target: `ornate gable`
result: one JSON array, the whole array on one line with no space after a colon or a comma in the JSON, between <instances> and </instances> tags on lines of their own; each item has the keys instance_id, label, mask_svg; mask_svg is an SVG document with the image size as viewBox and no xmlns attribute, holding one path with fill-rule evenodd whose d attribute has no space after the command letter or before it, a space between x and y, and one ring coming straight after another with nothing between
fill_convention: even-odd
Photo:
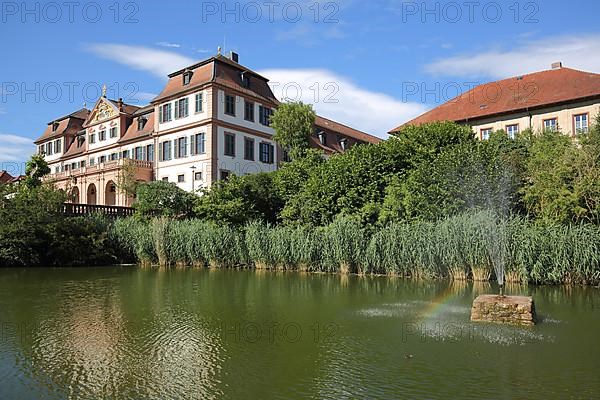
<instances>
[{"instance_id":1,"label":"ornate gable","mask_svg":"<svg viewBox=\"0 0 600 400\"><path fill-rule=\"evenodd\" d=\"M120 111L111 101L104 97L101 97L97 102L84 124L84 126L88 126L107 121L116 117L120 115Z\"/></svg>"}]
</instances>

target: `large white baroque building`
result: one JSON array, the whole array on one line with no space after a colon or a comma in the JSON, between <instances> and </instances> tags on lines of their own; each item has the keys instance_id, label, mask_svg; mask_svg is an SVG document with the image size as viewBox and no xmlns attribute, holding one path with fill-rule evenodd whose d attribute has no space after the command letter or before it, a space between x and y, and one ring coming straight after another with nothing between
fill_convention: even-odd
<instances>
[{"instance_id":1,"label":"large white baroque building","mask_svg":"<svg viewBox=\"0 0 600 400\"><path fill-rule=\"evenodd\" d=\"M126 104L121 100L109 100L104 93L91 110L85 108L50 122L41 137L35 141L39 152L44 155L51 169L48 179L58 187L68 192L73 203L119 206L130 206L132 199L118 189L119 178L125 171L139 181L163 180L175 183L184 190L195 191L203 187L208 188L216 181L230 176L272 171L278 168L286 154L273 141L274 130L269 126L269 118L278 103L268 84L268 79L239 64L237 55L233 52L230 57L218 55L173 73L162 91L149 105L142 107ZM321 117L317 117L314 136L310 145L323 149L325 153L341 152L358 143L377 143L381 139Z\"/></svg>"}]
</instances>

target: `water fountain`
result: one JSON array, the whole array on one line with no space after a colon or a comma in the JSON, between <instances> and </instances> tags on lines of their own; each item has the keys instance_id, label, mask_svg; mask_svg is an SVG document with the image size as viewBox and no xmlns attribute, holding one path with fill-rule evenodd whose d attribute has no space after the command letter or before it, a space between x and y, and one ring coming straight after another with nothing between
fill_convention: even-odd
<instances>
[{"instance_id":1,"label":"water fountain","mask_svg":"<svg viewBox=\"0 0 600 400\"><path fill-rule=\"evenodd\" d=\"M489 257L493 267L499 288L499 295L480 295L474 300L471 312L471 321L476 321L500 323L531 326L535 324L535 308L532 297L526 296L507 296L504 294L506 263L508 255L509 232L506 225L503 221L498 222L498 218L492 217L486 231Z\"/></svg>"}]
</instances>

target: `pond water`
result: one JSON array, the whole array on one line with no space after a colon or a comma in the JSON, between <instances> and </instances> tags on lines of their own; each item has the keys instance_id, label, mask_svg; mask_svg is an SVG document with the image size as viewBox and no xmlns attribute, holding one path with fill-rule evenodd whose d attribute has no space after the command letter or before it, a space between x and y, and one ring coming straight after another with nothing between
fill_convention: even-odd
<instances>
[{"instance_id":1,"label":"pond water","mask_svg":"<svg viewBox=\"0 0 600 400\"><path fill-rule=\"evenodd\" d=\"M600 290L593 288L541 287L508 287L509 294L533 295L541 322L533 329L469 323L470 305L476 295L495 290L487 285L441 282L420 282L389 278L240 271L178 270L163 271L112 267L73 269L0 269L0 399L333 399L356 398L383 399L600 399Z\"/></svg>"}]
</instances>

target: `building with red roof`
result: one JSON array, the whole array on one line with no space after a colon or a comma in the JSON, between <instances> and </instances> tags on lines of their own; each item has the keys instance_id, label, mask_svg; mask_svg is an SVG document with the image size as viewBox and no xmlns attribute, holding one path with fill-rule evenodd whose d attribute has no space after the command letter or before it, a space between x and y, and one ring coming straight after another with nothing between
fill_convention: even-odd
<instances>
[{"instance_id":1,"label":"building with red roof","mask_svg":"<svg viewBox=\"0 0 600 400\"><path fill-rule=\"evenodd\" d=\"M600 74L582 71L563 67L561 63L554 63L552 69L480 85L465 93L391 130L389 134L398 134L406 125L417 125L437 121L451 121L472 126L474 131L481 139L486 139L493 131L504 130L511 137L526 129L537 131L548 129L558 130L571 136L587 132L593 120L600 112Z\"/></svg>"},{"instance_id":2,"label":"building with red roof","mask_svg":"<svg viewBox=\"0 0 600 400\"><path fill-rule=\"evenodd\" d=\"M44 154L52 171L48 179L67 192L73 203L127 206L133 201L117 189L119 180L125 170L136 180L143 182L158 180L173 182L183 189L190 191L209 187L216 181L228 178L231 174L242 175L276 170L285 158L285 153L273 140L274 131L270 126L269 118L279 103L269 86L268 79L241 65L237 54L233 53L228 58L220 54L170 74L167 82L160 94L143 108L107 98L106 90L91 110L83 109L50 122L41 136L35 141L39 153ZM310 141L311 146L322 149L326 154L341 152L357 144L381 142L379 138L325 118L317 117L313 136Z\"/></svg>"}]
</instances>

